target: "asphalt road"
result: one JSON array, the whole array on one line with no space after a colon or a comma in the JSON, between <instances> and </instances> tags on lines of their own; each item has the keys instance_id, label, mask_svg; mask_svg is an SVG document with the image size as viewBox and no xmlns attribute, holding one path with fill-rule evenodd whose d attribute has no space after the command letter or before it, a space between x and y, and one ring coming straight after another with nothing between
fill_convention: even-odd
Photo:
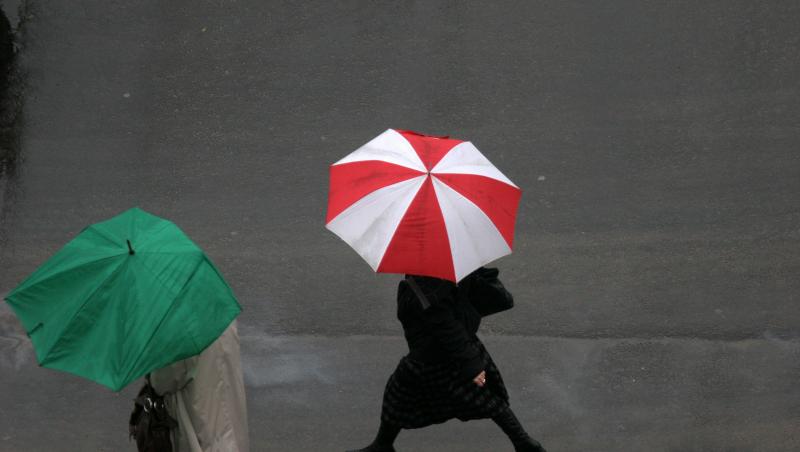
<instances>
[{"instance_id":1,"label":"asphalt road","mask_svg":"<svg viewBox=\"0 0 800 452\"><path fill-rule=\"evenodd\" d=\"M368 442L375 427L383 384L404 349L394 311L395 275L374 275L360 257L324 228L328 166L390 126L472 140L523 192L513 254L497 262L518 307L485 322L483 331L509 386L513 404L532 433L552 451L800 451L800 446L800 215L800 5L795 1L720 1L400 2L116 1L4 1L3 6L24 9L8 15L19 29L13 98L22 108L0 140L0 294L6 293L84 227L135 205L176 222L211 256L246 309L240 318L254 451L334 451ZM68 375L37 367L25 334L5 304L0 309L0 451L133 451L125 435L132 389L119 394ZM459 452L511 450L490 422L454 423L400 435L399 450Z\"/></svg>"}]
</instances>

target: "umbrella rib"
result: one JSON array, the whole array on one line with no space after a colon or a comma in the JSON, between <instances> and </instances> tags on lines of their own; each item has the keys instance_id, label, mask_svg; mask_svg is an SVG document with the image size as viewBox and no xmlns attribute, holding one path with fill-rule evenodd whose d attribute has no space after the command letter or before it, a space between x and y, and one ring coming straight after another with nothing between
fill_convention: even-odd
<instances>
[{"instance_id":1,"label":"umbrella rib","mask_svg":"<svg viewBox=\"0 0 800 452\"><path fill-rule=\"evenodd\" d=\"M129 381L131 374L136 367L135 364L139 362L142 356L157 333L170 312L174 309L176 301L194 278L200 265L206 260L205 255L199 259L192 272L190 277L186 281L181 288L172 299L169 307L165 312L164 316L160 319L158 324L154 329L137 356L131 363L132 363L123 381ZM148 369L145 373L148 373L156 368L152 369ZM173 362L186 358L182 357ZM192 341L197 345L193 337ZM170 363L166 363L162 365L172 364Z\"/></svg>"},{"instance_id":2,"label":"umbrella rib","mask_svg":"<svg viewBox=\"0 0 800 452\"><path fill-rule=\"evenodd\" d=\"M326 227L355 249L358 254L376 271L380 264L387 250L392 237L408 211L409 208L425 181L425 176L417 176L417 178L405 180L377 190L365 196L354 203L334 218ZM397 187L402 184L411 187L416 187L406 201L401 214L397 217L397 221L393 226L388 240L383 244L380 256L372 262L368 254L357 244L361 238L365 236L367 232L373 230L379 222L384 220L386 212L397 209L395 205L402 197L395 198L392 202L378 205L383 206L379 214L375 214L370 221L366 226L363 231L359 236L344 236L339 228L333 224L338 220L347 216L349 212L359 211L362 203L367 202L371 204L375 201L373 198L378 191ZM418 179L418 182L411 184L414 179Z\"/></svg>"},{"instance_id":3,"label":"umbrella rib","mask_svg":"<svg viewBox=\"0 0 800 452\"><path fill-rule=\"evenodd\" d=\"M94 264L100 262L104 260L115 258L124 254L122 253L114 255L100 258L80 264L58 272L36 281L32 285L37 285L50 280L65 273L80 269L89 265ZM16 295L16 294L25 292L29 287L24 287L27 281L27 279L20 284L21 289L18 291L16 290L9 294L6 299L10 299ZM34 274L30 276L35 276L35 272Z\"/></svg>"},{"instance_id":4,"label":"umbrella rib","mask_svg":"<svg viewBox=\"0 0 800 452\"><path fill-rule=\"evenodd\" d=\"M62 341L64 332L66 332L72 324L78 315L86 305L98 292L101 288L105 286L107 282L119 274L122 269L127 266L129 259L124 259L115 270L98 285L83 301L80 306L73 314L65 326L59 333L57 340L53 344L47 351L40 362L40 365L44 366L48 361L49 356L53 349L55 349Z\"/></svg>"},{"instance_id":5,"label":"umbrella rib","mask_svg":"<svg viewBox=\"0 0 800 452\"><path fill-rule=\"evenodd\" d=\"M492 220L480 207L467 197L462 195L456 190L451 187L445 182L434 176L433 179L438 183L460 196L475 208L479 213L485 217L500 237L502 237L502 234ZM471 240L467 242L473 252L477 256L482 256L477 246L477 241ZM458 209L453 208L452 211L457 217L458 221L466 225L467 223L461 213ZM437 200L447 202L450 206L452 203L445 197L439 197L437 192ZM484 258L480 259L482 266L496 258L489 259L488 261L484 262ZM456 245L452 243L450 243L452 253L452 247ZM448 223L446 219L444 223ZM503 238L505 244L507 244Z\"/></svg>"},{"instance_id":6,"label":"umbrella rib","mask_svg":"<svg viewBox=\"0 0 800 452\"><path fill-rule=\"evenodd\" d=\"M160 233L168 227L173 226L179 229L175 224L165 219L161 219L161 223L159 228L154 230L148 231L147 235L141 240L134 244L140 247L145 245ZM179 231L182 233L184 231Z\"/></svg>"},{"instance_id":7,"label":"umbrella rib","mask_svg":"<svg viewBox=\"0 0 800 452\"><path fill-rule=\"evenodd\" d=\"M368 159L347 161L342 163L337 162L330 165L330 167L343 167L346 165L352 165L362 163L376 162L389 165L393 165L403 169L412 171L416 173L424 174L428 171L410 165L395 161L384 160L377 158L372 158Z\"/></svg>"},{"instance_id":8,"label":"umbrella rib","mask_svg":"<svg viewBox=\"0 0 800 452\"><path fill-rule=\"evenodd\" d=\"M152 269L146 264L145 265L146 260L142 259L140 263L141 268L145 269L164 287L168 289L173 290L171 286L166 283L162 278L161 275ZM181 252L145 252L140 254L144 255L161 254L167 255L184 254L188 254L199 255L202 257L203 254L202 251L196 250ZM180 294L180 290L176 292Z\"/></svg>"},{"instance_id":9,"label":"umbrella rib","mask_svg":"<svg viewBox=\"0 0 800 452\"><path fill-rule=\"evenodd\" d=\"M115 240L112 236L108 235L103 231L95 226L97 226L96 224L90 226L85 229L89 230L95 233L99 236L105 239L111 244L118 246L121 246L121 243Z\"/></svg>"}]
</instances>

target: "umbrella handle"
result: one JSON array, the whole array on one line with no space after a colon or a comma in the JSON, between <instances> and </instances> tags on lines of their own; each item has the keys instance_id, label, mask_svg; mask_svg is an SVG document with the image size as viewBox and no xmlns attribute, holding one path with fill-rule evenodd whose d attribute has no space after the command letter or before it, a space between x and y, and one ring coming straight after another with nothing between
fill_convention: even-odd
<instances>
[{"instance_id":1,"label":"umbrella handle","mask_svg":"<svg viewBox=\"0 0 800 452\"><path fill-rule=\"evenodd\" d=\"M414 277L410 277L406 279L406 280L414 293L417 297L423 308L423 310L427 310L430 306L430 303L424 293L416 282L413 278Z\"/></svg>"}]
</instances>

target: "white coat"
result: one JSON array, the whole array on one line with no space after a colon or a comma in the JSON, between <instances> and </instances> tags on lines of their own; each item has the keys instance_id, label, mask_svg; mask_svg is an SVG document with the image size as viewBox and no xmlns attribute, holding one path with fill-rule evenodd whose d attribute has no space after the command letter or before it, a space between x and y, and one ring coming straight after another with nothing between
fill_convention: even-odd
<instances>
[{"instance_id":1,"label":"white coat","mask_svg":"<svg viewBox=\"0 0 800 452\"><path fill-rule=\"evenodd\" d=\"M249 452L249 443L245 392L240 359L239 338L235 319L221 336L199 355L180 361L151 373L151 383L157 392L165 396L168 412L178 421L178 427L173 433L173 444L176 452Z\"/></svg>"}]
</instances>

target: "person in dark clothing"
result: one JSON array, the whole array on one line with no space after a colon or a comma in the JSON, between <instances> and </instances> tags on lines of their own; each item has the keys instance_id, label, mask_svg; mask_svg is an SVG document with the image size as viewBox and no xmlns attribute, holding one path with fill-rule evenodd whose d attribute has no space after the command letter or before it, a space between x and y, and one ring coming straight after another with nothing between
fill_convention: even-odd
<instances>
[{"instance_id":1,"label":"person in dark clothing","mask_svg":"<svg viewBox=\"0 0 800 452\"><path fill-rule=\"evenodd\" d=\"M513 308L513 298L498 279L499 270L482 267L465 277L458 285L443 279L407 275L398 288L398 318L402 324L409 352L400 362L388 381L384 393L380 427L375 439L368 447L348 452L394 452L393 443L401 430L420 428L457 418L463 421L490 418L507 434L517 452L545 452L544 448L527 434L509 406L509 397L499 371L486 349L476 335L482 317Z\"/></svg>"}]
</instances>

